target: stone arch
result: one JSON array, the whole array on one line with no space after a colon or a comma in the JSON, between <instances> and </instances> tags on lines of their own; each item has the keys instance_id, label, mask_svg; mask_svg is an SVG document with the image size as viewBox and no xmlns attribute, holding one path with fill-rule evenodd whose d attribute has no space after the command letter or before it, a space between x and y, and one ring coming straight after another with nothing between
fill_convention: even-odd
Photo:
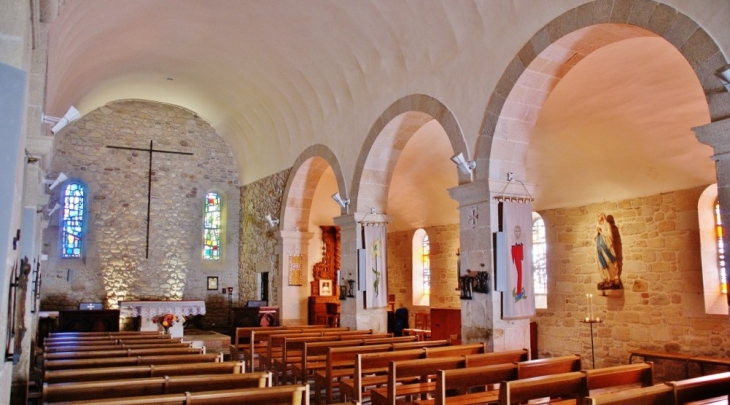
<instances>
[{"instance_id":1,"label":"stone arch","mask_svg":"<svg viewBox=\"0 0 730 405\"><path fill-rule=\"evenodd\" d=\"M351 199L354 212L366 211L372 208L381 213L385 213L389 183L399 155L412 135L425 124L435 118L445 130L455 154L463 153L467 161L470 157L466 142L456 119L449 109L437 99L423 94L415 94L401 98L389 106L376 120L370 130L359 155L353 179ZM463 175L454 165L459 177L459 185L471 181L470 175Z\"/></svg>"},{"instance_id":2,"label":"stone arch","mask_svg":"<svg viewBox=\"0 0 730 405\"><path fill-rule=\"evenodd\" d=\"M494 89L483 117L478 143L476 179L485 181L490 177L505 178L507 169L498 162L491 162L492 150L498 150L505 145L495 141L498 134L524 136L535 123L540 109L550 92L565 74L586 55L602 46L622 39L640 36L659 36L677 48L695 72L707 97L711 120L716 121L730 116L730 95L724 91L720 82L715 76L715 72L726 64L727 60L714 40L696 21L672 7L652 0L598 0L572 9L553 20L534 35L522 48L509 64ZM512 152L507 158L514 160L520 158ZM503 116L515 120L500 120Z\"/></svg>"},{"instance_id":3,"label":"stone arch","mask_svg":"<svg viewBox=\"0 0 730 405\"><path fill-rule=\"evenodd\" d=\"M293 165L285 187L283 197L282 212L280 213L281 229L291 229L298 228L303 232L308 232L309 216L311 208L313 195L322 175L327 168L331 167L334 172L341 195L347 195L347 189L339 160L327 145L317 144L307 148L298 156Z\"/></svg>"}]
</instances>

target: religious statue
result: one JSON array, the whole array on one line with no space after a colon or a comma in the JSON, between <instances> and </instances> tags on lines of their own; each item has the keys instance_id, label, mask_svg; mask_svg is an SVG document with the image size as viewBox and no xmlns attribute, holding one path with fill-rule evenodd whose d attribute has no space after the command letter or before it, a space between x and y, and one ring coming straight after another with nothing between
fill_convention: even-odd
<instances>
[{"instance_id":1,"label":"religious statue","mask_svg":"<svg viewBox=\"0 0 730 405\"><path fill-rule=\"evenodd\" d=\"M598 213L597 218L596 234L595 238L599 271L603 280L596 286L600 290L606 290L619 289L623 288L620 278L620 273L611 227L608 221L605 213Z\"/></svg>"}]
</instances>

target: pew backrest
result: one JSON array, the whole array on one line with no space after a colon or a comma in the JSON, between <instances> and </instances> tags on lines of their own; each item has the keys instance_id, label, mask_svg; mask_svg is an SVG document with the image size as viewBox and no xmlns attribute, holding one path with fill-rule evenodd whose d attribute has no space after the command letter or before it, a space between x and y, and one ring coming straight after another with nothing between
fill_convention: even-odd
<instances>
[{"instance_id":1,"label":"pew backrest","mask_svg":"<svg viewBox=\"0 0 730 405\"><path fill-rule=\"evenodd\" d=\"M455 345L440 347L425 347L425 355L427 358L440 357L463 356L474 354L486 353L486 343L480 343L476 344Z\"/></svg>"},{"instance_id":2,"label":"pew backrest","mask_svg":"<svg viewBox=\"0 0 730 405\"><path fill-rule=\"evenodd\" d=\"M708 399L725 395L730 399L730 371L724 373L714 374L687 379L679 381L675 381L669 383L673 389L676 403L681 404L688 402Z\"/></svg>"},{"instance_id":3,"label":"pew backrest","mask_svg":"<svg viewBox=\"0 0 730 405\"><path fill-rule=\"evenodd\" d=\"M464 368L466 363L464 357L459 356L455 357L445 357L427 358L412 360L393 361L389 362L387 389L387 397L388 403L394 404L396 400L398 388L398 381L411 377L418 378L423 382L427 382L429 376L437 374L439 370L447 370Z\"/></svg>"},{"instance_id":4,"label":"pew backrest","mask_svg":"<svg viewBox=\"0 0 730 405\"><path fill-rule=\"evenodd\" d=\"M45 371L50 370L77 369L82 369L106 367L113 367L154 364L172 364L187 363L210 362L217 362L222 360L221 354L211 353L209 354L197 354L181 356L173 355L147 356L125 357L98 358L84 359L60 360L52 360L44 362L43 367Z\"/></svg>"},{"instance_id":5,"label":"pew backrest","mask_svg":"<svg viewBox=\"0 0 730 405\"><path fill-rule=\"evenodd\" d=\"M525 361L517 363L518 371L518 378L521 379L556 374L573 372L581 370L581 359L579 355L568 355L570 356L565 356Z\"/></svg>"},{"instance_id":6,"label":"pew backrest","mask_svg":"<svg viewBox=\"0 0 730 405\"><path fill-rule=\"evenodd\" d=\"M527 378L509 381L503 381L500 386L499 395L499 405L506 405L526 403L530 400L548 397L553 398L569 399L575 398L577 403L581 403L588 393L585 382L585 378L583 372L572 372L566 373Z\"/></svg>"},{"instance_id":7,"label":"pew backrest","mask_svg":"<svg viewBox=\"0 0 730 405\"><path fill-rule=\"evenodd\" d=\"M674 404L674 394L671 386L664 384L659 384L651 386L635 388L593 395L585 398L583 402L584 405L661 405Z\"/></svg>"},{"instance_id":8,"label":"pew backrest","mask_svg":"<svg viewBox=\"0 0 730 405\"><path fill-rule=\"evenodd\" d=\"M72 352L44 353L44 361L57 360L88 359L95 358L118 357L129 357L159 355L183 355L204 354L206 348L178 347L176 348L164 348L142 349L129 348L109 350Z\"/></svg>"},{"instance_id":9,"label":"pew backrest","mask_svg":"<svg viewBox=\"0 0 730 405\"><path fill-rule=\"evenodd\" d=\"M475 367L502 364L522 362L529 360L529 352L526 348L521 350L515 350L499 352L495 352L476 354L470 354L465 356L466 362L466 367Z\"/></svg>"},{"instance_id":10,"label":"pew backrest","mask_svg":"<svg viewBox=\"0 0 730 405\"><path fill-rule=\"evenodd\" d=\"M502 364L463 368L463 369L442 370L438 371L436 382L435 401L435 405L444 405L446 402L446 395L447 391L454 390L460 394L466 394L471 388L478 387L484 387L488 385L501 383L503 381L509 381L517 379L517 366L511 363L509 364Z\"/></svg>"},{"instance_id":11,"label":"pew backrest","mask_svg":"<svg viewBox=\"0 0 730 405\"><path fill-rule=\"evenodd\" d=\"M50 384L70 382L113 380L127 378L144 378L162 376L206 374L238 374L244 371L242 362L233 361L227 362L192 363L159 365L141 365L84 369L56 370L45 370L43 381Z\"/></svg>"},{"instance_id":12,"label":"pew backrest","mask_svg":"<svg viewBox=\"0 0 730 405\"><path fill-rule=\"evenodd\" d=\"M641 388L654 385L653 363L648 362L646 363L637 363L583 371L586 375L588 391L605 388L633 385L639 384Z\"/></svg>"}]
</instances>

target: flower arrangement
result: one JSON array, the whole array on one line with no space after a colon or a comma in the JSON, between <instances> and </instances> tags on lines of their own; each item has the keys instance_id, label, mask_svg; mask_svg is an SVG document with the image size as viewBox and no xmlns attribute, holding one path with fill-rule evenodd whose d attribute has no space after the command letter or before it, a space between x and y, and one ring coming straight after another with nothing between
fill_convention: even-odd
<instances>
[{"instance_id":1,"label":"flower arrangement","mask_svg":"<svg viewBox=\"0 0 730 405\"><path fill-rule=\"evenodd\" d=\"M179 321L179 317L173 314L167 314L155 316L152 320L154 323L158 324L163 327L164 334L169 334L169 328L173 326L177 322Z\"/></svg>"}]
</instances>

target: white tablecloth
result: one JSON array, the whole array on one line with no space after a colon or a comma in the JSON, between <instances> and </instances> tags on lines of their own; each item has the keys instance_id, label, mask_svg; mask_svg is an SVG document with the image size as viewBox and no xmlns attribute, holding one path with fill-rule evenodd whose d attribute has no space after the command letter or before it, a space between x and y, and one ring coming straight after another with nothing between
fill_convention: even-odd
<instances>
[{"instance_id":1,"label":"white tablecloth","mask_svg":"<svg viewBox=\"0 0 730 405\"><path fill-rule=\"evenodd\" d=\"M206 314L205 301L119 301L119 307L121 312L121 316L130 316L132 317L141 316L140 330L145 331L149 331L162 330L161 326L153 321L154 317L169 314L174 314L180 318L179 322L175 323L170 330L171 337L182 337L183 333L184 316L202 315Z\"/></svg>"}]
</instances>

